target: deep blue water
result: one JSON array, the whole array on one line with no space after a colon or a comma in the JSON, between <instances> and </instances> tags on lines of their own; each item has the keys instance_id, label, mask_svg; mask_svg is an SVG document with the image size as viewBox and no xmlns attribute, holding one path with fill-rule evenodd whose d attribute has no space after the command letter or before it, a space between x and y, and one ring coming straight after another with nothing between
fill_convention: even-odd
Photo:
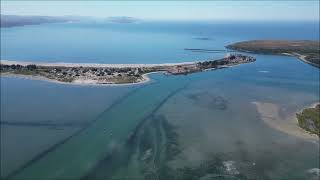
<instances>
[{"instance_id":1,"label":"deep blue water","mask_svg":"<svg viewBox=\"0 0 320 180\"><path fill-rule=\"evenodd\" d=\"M91 22L48 24L21 27L7 28L1 28L1 59L8 60L34 61L51 62L75 62L98 63L152 63L181 62L199 60L211 58L223 57L225 53L201 53L185 51L184 48L222 49L229 44L238 41L254 39L309 39L314 40L319 39L319 27L317 22L231 22L227 23L219 22L144 22L124 24L113 23ZM208 38L204 41L202 38Z\"/></svg>"}]
</instances>

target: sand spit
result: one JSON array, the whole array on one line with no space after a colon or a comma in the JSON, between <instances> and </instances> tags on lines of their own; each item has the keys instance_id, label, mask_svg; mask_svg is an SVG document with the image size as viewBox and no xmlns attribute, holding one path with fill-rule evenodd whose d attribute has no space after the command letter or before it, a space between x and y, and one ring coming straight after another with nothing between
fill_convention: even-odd
<instances>
[{"instance_id":1,"label":"sand spit","mask_svg":"<svg viewBox=\"0 0 320 180\"><path fill-rule=\"evenodd\" d=\"M221 59L198 62L171 63L157 64L101 64L79 63L43 63L25 62L2 60L0 62L1 75L9 76L13 74L15 76L17 74L25 76L32 79L45 80L52 82L56 82L59 81L64 83L80 85L119 85L117 84L126 85L144 83L149 81L147 74L151 73L164 72L170 75L183 75L214 69L218 69L237 65L245 63L250 63L256 60L254 57L237 54L232 54Z\"/></svg>"},{"instance_id":2,"label":"sand spit","mask_svg":"<svg viewBox=\"0 0 320 180\"><path fill-rule=\"evenodd\" d=\"M156 64L109 64L87 63L66 63L62 62L52 63L44 63L38 62L22 61L0 60L0 64L7 65L14 65L19 64L23 66L27 66L28 65L33 64L37 66L50 67L85 67L96 68L100 67L105 68L139 68L156 67L163 66L161 67L172 66L183 65L194 64L195 62L170 63ZM26 75L7 73L2 73L1 76L6 77L12 77L28 79L35 80L45 81L53 83L63 84L67 85L71 85L98 86L124 86L140 84L148 83L151 80L148 75L154 73L163 73L160 71L158 72L154 72L146 73L142 75L142 79L138 82L128 83L123 83L119 84L111 82L109 83L100 83L96 80L91 79L87 78L79 78L70 83L71 82L64 82L53 79L50 79L42 76Z\"/></svg>"},{"instance_id":3,"label":"sand spit","mask_svg":"<svg viewBox=\"0 0 320 180\"><path fill-rule=\"evenodd\" d=\"M156 64L110 64L88 63L68 63L62 62L50 63L46 63L26 61L0 60L0 64L7 65L16 65L18 64L24 66L28 65L33 64L37 66L48 67L76 67L99 68L144 68L163 67L167 67L183 65L191 65L197 63L195 62L170 63ZM164 73L161 71L154 72L146 73L142 74L142 78L137 81L139 82L125 83L120 83L122 84L112 82L104 83L100 83L96 80L88 78L82 77L83 78L78 78L71 82L64 82L53 79L48 78L41 76L30 75L26 75L7 73L2 73L1 76L6 77L12 77L44 81L61 84L68 85L101 86L124 86L140 84L148 83L151 80L148 75L154 73Z\"/></svg>"},{"instance_id":4,"label":"sand spit","mask_svg":"<svg viewBox=\"0 0 320 180\"><path fill-rule=\"evenodd\" d=\"M19 64L24 66L32 64L39 66L50 67L94 67L96 68L100 67L107 68L135 68L150 67L167 66L184 65L193 64L197 62L189 62L173 63L153 64L109 64L89 63L68 63L62 62L46 63L26 61L18 61L4 60L0 60L0 64L9 65Z\"/></svg>"},{"instance_id":5,"label":"sand spit","mask_svg":"<svg viewBox=\"0 0 320 180\"><path fill-rule=\"evenodd\" d=\"M307 58L307 55L303 55L298 53L281 53L286 56L290 56L295 57L304 62L308 64L312 65L316 67L319 67L319 65L315 63L313 63L309 61L305 58Z\"/></svg>"},{"instance_id":6,"label":"sand spit","mask_svg":"<svg viewBox=\"0 0 320 180\"><path fill-rule=\"evenodd\" d=\"M319 139L316 134L312 134L304 130L298 126L298 121L296 117L296 113L293 113L285 117L281 117L280 115L281 107L278 105L270 103L260 102L252 102L256 107L259 114L260 114L261 118L266 124L272 128L276 129L290 135L296 136L296 137L304 139L314 143L317 144L319 143Z\"/></svg>"}]
</instances>

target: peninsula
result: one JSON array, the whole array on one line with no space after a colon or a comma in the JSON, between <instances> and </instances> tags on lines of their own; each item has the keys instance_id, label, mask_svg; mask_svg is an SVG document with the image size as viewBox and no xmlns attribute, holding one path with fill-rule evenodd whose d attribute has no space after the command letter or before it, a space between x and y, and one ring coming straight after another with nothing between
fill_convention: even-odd
<instances>
[{"instance_id":1,"label":"peninsula","mask_svg":"<svg viewBox=\"0 0 320 180\"><path fill-rule=\"evenodd\" d=\"M34 78L58 82L78 84L127 84L144 82L148 80L147 73L163 71L170 75L176 75L193 73L211 69L216 69L228 67L240 64L254 62L255 57L238 54L230 54L225 57L217 60L212 60L197 62L192 62L169 64L82 64L60 63L37 63L21 62L1 60L0 69L0 76L14 75Z\"/></svg>"},{"instance_id":2,"label":"peninsula","mask_svg":"<svg viewBox=\"0 0 320 180\"><path fill-rule=\"evenodd\" d=\"M226 48L233 50L263 54L285 55L294 56L298 58L304 62L319 68L320 66L320 41L302 40L252 40L250 41L245 41L236 43L226 46Z\"/></svg>"}]
</instances>

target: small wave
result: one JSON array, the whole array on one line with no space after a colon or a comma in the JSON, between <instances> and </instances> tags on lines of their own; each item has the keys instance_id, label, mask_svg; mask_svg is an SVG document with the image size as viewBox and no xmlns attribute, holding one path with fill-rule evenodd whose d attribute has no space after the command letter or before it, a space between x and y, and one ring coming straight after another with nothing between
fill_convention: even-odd
<instances>
[{"instance_id":1,"label":"small wave","mask_svg":"<svg viewBox=\"0 0 320 180\"><path fill-rule=\"evenodd\" d=\"M257 72L264 73L268 73L270 72L265 70L261 70Z\"/></svg>"},{"instance_id":2,"label":"small wave","mask_svg":"<svg viewBox=\"0 0 320 180\"><path fill-rule=\"evenodd\" d=\"M320 177L320 169L318 168L314 168L307 170L307 173L310 180L318 180Z\"/></svg>"},{"instance_id":3,"label":"small wave","mask_svg":"<svg viewBox=\"0 0 320 180\"><path fill-rule=\"evenodd\" d=\"M227 172L233 175L236 175L241 173L236 169L235 162L233 161L224 161L223 164Z\"/></svg>"},{"instance_id":4,"label":"small wave","mask_svg":"<svg viewBox=\"0 0 320 180\"><path fill-rule=\"evenodd\" d=\"M212 38L208 37L194 37L193 39L206 41L210 40L214 40Z\"/></svg>"}]
</instances>

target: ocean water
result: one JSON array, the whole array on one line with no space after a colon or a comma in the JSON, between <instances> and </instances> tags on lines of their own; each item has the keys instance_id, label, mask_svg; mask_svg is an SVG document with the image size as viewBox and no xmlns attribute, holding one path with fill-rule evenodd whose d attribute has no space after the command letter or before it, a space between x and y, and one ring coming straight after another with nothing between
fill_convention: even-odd
<instances>
[{"instance_id":1,"label":"ocean water","mask_svg":"<svg viewBox=\"0 0 320 180\"><path fill-rule=\"evenodd\" d=\"M150 75L152 82L140 85L112 87L108 86L81 86L65 85L12 77L1 77L1 176L13 179L120 179L264 179L314 179L319 168L319 141L302 136L291 117L297 111L319 100L319 70L292 57L250 54L257 58L256 62L219 70L203 72L184 76L167 76L160 73ZM226 53L194 53L183 50L189 48L224 49L225 45L236 41L252 39L319 39L318 24L309 22L263 23L152 22L132 24L82 23L68 24L50 24L1 29L1 59L50 62L149 63L180 62L223 57ZM257 102L268 106L261 106L264 111L275 109L280 112L267 113L284 129L275 128L257 108Z\"/></svg>"},{"instance_id":2,"label":"ocean water","mask_svg":"<svg viewBox=\"0 0 320 180\"><path fill-rule=\"evenodd\" d=\"M191 48L214 49L223 50L226 45L238 41L254 39L319 39L319 28L318 23L306 22L280 22L276 23L268 22L251 23L247 22L231 22L227 23L219 22L144 22L129 24L105 23L98 22L94 23L74 23L52 24L45 24L38 26L31 26L8 28L1 28L1 59L42 62L75 62L98 63L158 63L191 61L223 57L225 53L199 53L186 51L185 48Z\"/></svg>"}]
</instances>

